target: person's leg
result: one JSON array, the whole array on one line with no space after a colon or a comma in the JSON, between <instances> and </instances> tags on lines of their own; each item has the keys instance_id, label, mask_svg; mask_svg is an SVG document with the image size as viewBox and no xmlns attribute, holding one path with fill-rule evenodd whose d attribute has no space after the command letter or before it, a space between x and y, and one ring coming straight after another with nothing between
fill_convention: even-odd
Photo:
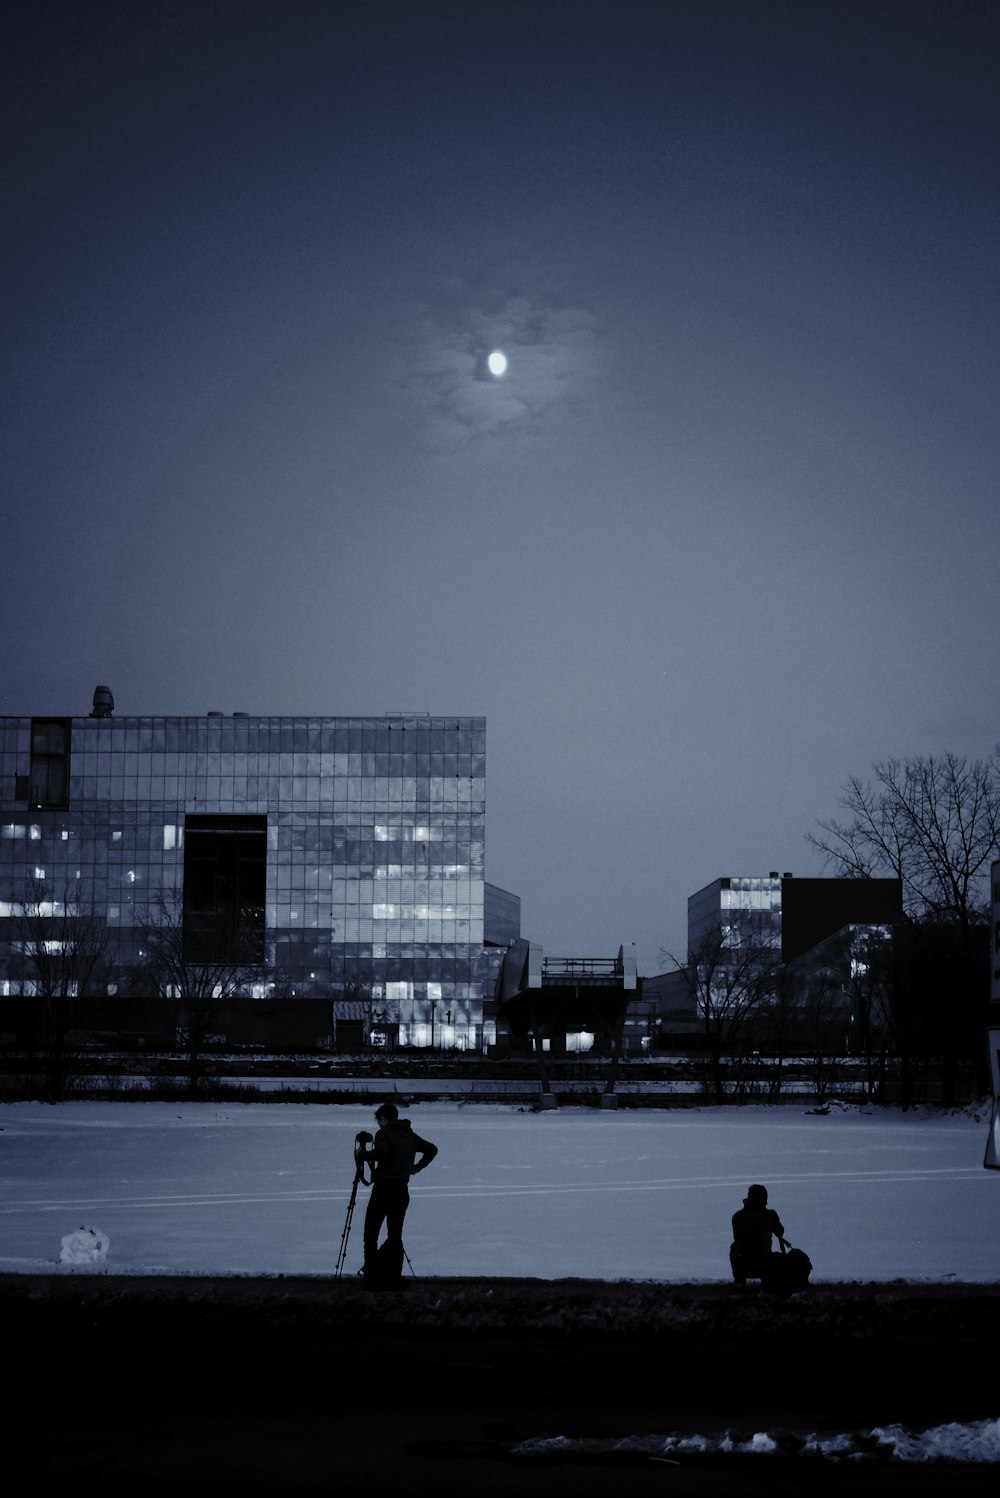
<instances>
[{"instance_id":1,"label":"person's leg","mask_svg":"<svg viewBox=\"0 0 1000 1498\"><path fill-rule=\"evenodd\" d=\"M374 1273L379 1234L383 1223L387 1216L388 1210L384 1189L376 1182L372 1187L364 1222L364 1272L366 1276Z\"/></svg>"},{"instance_id":2,"label":"person's leg","mask_svg":"<svg viewBox=\"0 0 1000 1498\"><path fill-rule=\"evenodd\" d=\"M391 1198L387 1203L385 1217L387 1234L385 1248L391 1272L402 1278L404 1255L402 1232L405 1216L409 1203L408 1188L404 1184L393 1190Z\"/></svg>"}]
</instances>

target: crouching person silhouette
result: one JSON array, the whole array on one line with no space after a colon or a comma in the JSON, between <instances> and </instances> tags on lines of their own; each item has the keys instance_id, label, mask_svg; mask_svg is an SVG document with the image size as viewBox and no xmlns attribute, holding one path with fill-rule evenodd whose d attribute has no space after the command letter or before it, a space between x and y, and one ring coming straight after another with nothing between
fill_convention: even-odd
<instances>
[{"instance_id":1,"label":"crouching person silhouette","mask_svg":"<svg viewBox=\"0 0 1000 1498\"><path fill-rule=\"evenodd\" d=\"M414 1134L409 1120L400 1120L395 1105L384 1102L375 1113L378 1131L371 1145L361 1144L359 1155L372 1165L373 1181L364 1224L364 1283L366 1289L399 1289L403 1284L402 1271L404 1256L402 1228L409 1201L408 1181L411 1176L426 1168L438 1153L438 1147ZM379 1249L378 1240L383 1221L386 1226L386 1239Z\"/></svg>"},{"instance_id":2,"label":"crouching person silhouette","mask_svg":"<svg viewBox=\"0 0 1000 1498\"><path fill-rule=\"evenodd\" d=\"M764 1185L754 1184L749 1187L742 1209L732 1216L733 1241L730 1250L730 1261L735 1282L739 1286L744 1286L748 1278L759 1279L766 1284L771 1280L776 1257L772 1249L772 1239L777 1238L780 1244L784 1236L784 1228L777 1213L767 1206L768 1194Z\"/></svg>"}]
</instances>

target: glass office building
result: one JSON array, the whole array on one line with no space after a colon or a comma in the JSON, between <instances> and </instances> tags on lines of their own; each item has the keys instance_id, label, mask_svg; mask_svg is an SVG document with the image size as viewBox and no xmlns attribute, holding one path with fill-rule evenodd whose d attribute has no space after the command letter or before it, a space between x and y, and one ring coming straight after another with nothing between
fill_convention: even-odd
<instances>
[{"instance_id":1,"label":"glass office building","mask_svg":"<svg viewBox=\"0 0 1000 1498\"><path fill-rule=\"evenodd\" d=\"M401 717L116 717L99 689L91 717L0 718L0 995L38 992L28 944L19 936L28 907L52 919L51 946L62 940L57 923L97 917L114 935L106 989L123 997L140 978L151 929L177 923L186 961L238 963L246 997L326 998L349 992L370 1001L375 1020L400 1044L427 1045L445 1019L456 1044L479 1048L494 1038L484 1032L485 718Z\"/></svg>"}]
</instances>

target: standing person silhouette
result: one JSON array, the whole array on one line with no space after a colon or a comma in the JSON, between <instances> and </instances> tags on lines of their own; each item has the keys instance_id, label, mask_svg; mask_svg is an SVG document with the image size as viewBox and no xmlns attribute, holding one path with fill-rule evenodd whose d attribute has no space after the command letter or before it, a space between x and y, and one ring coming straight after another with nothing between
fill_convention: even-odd
<instances>
[{"instance_id":1,"label":"standing person silhouette","mask_svg":"<svg viewBox=\"0 0 1000 1498\"><path fill-rule=\"evenodd\" d=\"M763 1185L753 1184L748 1189L742 1209L732 1216L733 1241L730 1250L730 1261L735 1282L740 1286L745 1285L747 1278L767 1279L773 1264L772 1238L777 1238L780 1244L784 1237L784 1229L778 1214L767 1206L768 1196L767 1190Z\"/></svg>"},{"instance_id":2,"label":"standing person silhouette","mask_svg":"<svg viewBox=\"0 0 1000 1498\"><path fill-rule=\"evenodd\" d=\"M438 1147L416 1135L409 1120L400 1120L394 1103L383 1103L375 1113L378 1132L370 1146L362 1142L358 1151L359 1157L372 1163L373 1182L364 1224L364 1288L377 1289L398 1289L403 1285L402 1270L404 1255L402 1228L409 1202L408 1180L411 1176L426 1168L438 1153ZM383 1221L386 1225L386 1239L380 1251L377 1245Z\"/></svg>"}]
</instances>

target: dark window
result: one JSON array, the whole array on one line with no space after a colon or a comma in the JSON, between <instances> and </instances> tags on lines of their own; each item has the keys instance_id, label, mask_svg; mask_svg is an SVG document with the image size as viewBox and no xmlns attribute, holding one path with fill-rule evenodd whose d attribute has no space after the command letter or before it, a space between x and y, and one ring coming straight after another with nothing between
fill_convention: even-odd
<instances>
[{"instance_id":1,"label":"dark window","mask_svg":"<svg viewBox=\"0 0 1000 1498\"><path fill-rule=\"evenodd\" d=\"M67 806L69 774L70 725L67 719L32 719L29 801L33 807L63 808Z\"/></svg>"},{"instance_id":2,"label":"dark window","mask_svg":"<svg viewBox=\"0 0 1000 1498\"><path fill-rule=\"evenodd\" d=\"M356 1053L364 1050L364 1025L362 1020L338 1020L336 1026L336 1041L338 1051L348 1053Z\"/></svg>"},{"instance_id":3,"label":"dark window","mask_svg":"<svg viewBox=\"0 0 1000 1498\"><path fill-rule=\"evenodd\" d=\"M266 816L188 816L185 821L183 920L184 960L197 963L261 964L265 959Z\"/></svg>"}]
</instances>

